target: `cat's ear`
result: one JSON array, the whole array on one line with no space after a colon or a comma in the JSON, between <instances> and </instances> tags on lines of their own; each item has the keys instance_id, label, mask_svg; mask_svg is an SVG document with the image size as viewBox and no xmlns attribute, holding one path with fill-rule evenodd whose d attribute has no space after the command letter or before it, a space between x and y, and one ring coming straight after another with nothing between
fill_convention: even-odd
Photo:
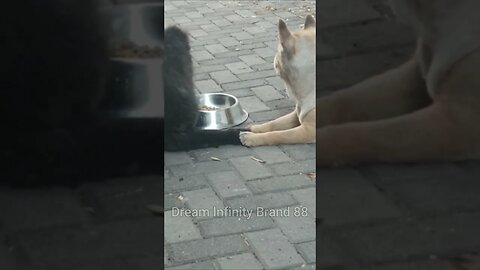
<instances>
[{"instance_id":1,"label":"cat's ear","mask_svg":"<svg viewBox=\"0 0 480 270\"><path fill-rule=\"evenodd\" d=\"M279 22L278 26L279 32L279 36L280 42L283 48L285 49L290 45L292 38L293 38L291 33L287 27L286 23L284 21L280 19Z\"/></svg>"},{"instance_id":2,"label":"cat's ear","mask_svg":"<svg viewBox=\"0 0 480 270\"><path fill-rule=\"evenodd\" d=\"M307 15L306 20L305 18L304 29L312 28L316 28L316 22L312 15Z\"/></svg>"}]
</instances>

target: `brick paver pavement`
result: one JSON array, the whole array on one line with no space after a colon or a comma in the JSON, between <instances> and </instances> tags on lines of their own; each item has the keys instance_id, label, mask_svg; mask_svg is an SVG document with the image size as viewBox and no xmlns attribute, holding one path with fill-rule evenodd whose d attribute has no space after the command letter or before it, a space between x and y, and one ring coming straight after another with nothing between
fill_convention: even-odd
<instances>
[{"instance_id":1,"label":"brick paver pavement","mask_svg":"<svg viewBox=\"0 0 480 270\"><path fill-rule=\"evenodd\" d=\"M0 194L0 269L119 269L161 269L161 224L164 219L154 216L146 205L159 205L165 200L165 267L173 269L253 269L272 268L396 270L455 270L445 257L477 251L480 247L479 162L404 165L392 166L379 165L331 170L318 170L318 195L315 200L316 185L305 173L314 171L315 148L310 145L251 148L228 146L218 148L166 154L165 185L160 176L135 177L90 184L74 189L17 190L2 188ZM242 98L241 102L251 113L251 121L267 121L287 112L293 105L285 96L282 82L272 71L273 51L276 45L276 24L279 17L288 20L289 25L300 24L304 15L315 11L311 1L206 1L202 2L174 0L166 4L167 24L179 24L190 31L196 68L196 87L201 92L216 89ZM325 94L360 80L405 60L413 49L413 37L405 27L394 22L384 0L317 0L317 25L322 42L317 45L318 95ZM313 217L254 216L250 217L173 217L172 209L198 209L216 205L219 209L241 207L249 209L259 206L283 210L297 206L305 206L313 214L318 201L317 227L319 234L315 238ZM165 189L164 199L159 195L163 184ZM251 156L267 162L258 164Z\"/></svg>"},{"instance_id":2,"label":"brick paver pavement","mask_svg":"<svg viewBox=\"0 0 480 270\"><path fill-rule=\"evenodd\" d=\"M315 269L315 182L309 174L315 172L315 145L249 147L229 146L176 153L166 153L165 192L165 242L166 256L165 266L169 269ZM279 18L283 18L292 30L297 29L303 24L306 14L315 14L315 1L167 1L165 7L165 25L178 25L190 34L195 71L195 86L198 93L223 92L237 96L242 105L251 115L247 123L269 121L294 109L294 103L287 98L283 83L273 70L273 60L277 44L277 25ZM254 210L251 216L232 213L223 216L213 215L213 207L220 209L237 209ZM175 215L178 208L191 210L208 209L210 215L188 217ZM263 213L256 208L274 209L274 214Z\"/></svg>"},{"instance_id":3,"label":"brick paver pavement","mask_svg":"<svg viewBox=\"0 0 480 270\"><path fill-rule=\"evenodd\" d=\"M316 238L310 233L312 224L300 218L285 218L259 219L250 221L209 218L202 220L192 220L201 233L192 242L217 240L220 235L242 236L233 241L247 241L248 245L230 254L203 253L203 258L196 256L189 261L179 261L170 253L175 251L176 243L167 243L167 263L174 268L188 262L187 268L211 266L223 269L244 269L244 265L256 269L304 268L331 269L449 269L456 269L446 258L479 250L480 200L478 195L479 162L462 162L389 166L377 165L329 170L323 169L316 171L320 180L317 196L318 213L317 226L319 234ZM314 11L313 4L305 1L260 1L218 2L208 1L211 9L222 8L201 21L200 17L179 23L188 29L199 30L193 42L194 52L203 57L197 60L197 81L207 81L218 86L224 91L242 97L242 102L252 112L252 121L266 121L286 112L292 105L287 99L275 99L279 94L284 95L282 82L271 73L272 51L275 47L275 25L279 17L300 23L306 7L300 12L295 8L308 6ZM317 46L318 95L324 95L404 62L413 51L414 37L409 29L394 21L386 0L317 0L317 25L320 42ZM315 154L313 148L302 146L271 147L275 160L262 165L247 159L252 155L260 157L263 150L232 147L213 149L198 159L199 152L180 154L189 159L190 165L181 167L181 171L198 164L204 169L196 168L195 172L215 171L216 177L206 176L186 196L180 189L166 195L171 205L184 205L175 199L180 193L185 201L191 194L197 205L217 204L251 207L261 205L280 209L294 205L304 205L315 210L315 185L302 177L301 173L310 171ZM167 18L170 11L196 9L197 2L188 2L188 7L175 4L167 8ZM222 162L216 163L208 161L209 156L221 156ZM238 197L224 190L228 185L238 191ZM218 28L202 27L210 19ZM225 267L226 257L232 261L231 266ZM236 263L240 255L244 259L240 265ZM171 13L171 24L178 22ZM228 247L236 243L217 243ZM175 172L171 171L169 176L175 178ZM317 250L318 261L313 257ZM199 87L200 92L209 88ZM224 28L231 30L221 34ZM206 47L218 44L223 46Z\"/></svg>"}]
</instances>

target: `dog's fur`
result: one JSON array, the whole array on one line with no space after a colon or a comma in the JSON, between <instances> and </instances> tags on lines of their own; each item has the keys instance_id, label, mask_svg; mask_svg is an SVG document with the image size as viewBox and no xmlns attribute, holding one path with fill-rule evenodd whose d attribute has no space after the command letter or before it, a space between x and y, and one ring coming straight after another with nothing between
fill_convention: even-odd
<instances>
[{"instance_id":1,"label":"dog's fur","mask_svg":"<svg viewBox=\"0 0 480 270\"><path fill-rule=\"evenodd\" d=\"M242 132L240 136L243 145L250 146L304 143L315 143L315 124L316 120L315 97L315 59L316 49L315 45L316 27L314 18L309 15L306 19L303 29L293 33L289 31L284 21L279 20L279 37L280 43L274 61L274 67L277 72L284 81L289 97L295 100L296 106L294 111L286 115L272 121L258 125L253 125L249 128L251 132Z\"/></svg>"},{"instance_id":2,"label":"dog's fur","mask_svg":"<svg viewBox=\"0 0 480 270\"><path fill-rule=\"evenodd\" d=\"M408 62L397 68L321 99L316 102L319 108L317 127L317 165L324 166L377 162L455 161L480 158L480 77L477 72L480 67L480 17L475 13L480 7L480 2L475 0L392 0L391 3L398 15L413 25L418 35L417 50Z\"/></svg>"},{"instance_id":3,"label":"dog's fur","mask_svg":"<svg viewBox=\"0 0 480 270\"><path fill-rule=\"evenodd\" d=\"M215 147L220 145L229 144L240 145L239 135L240 129L231 129L218 131L212 130L201 130L195 127L198 116L198 106L195 95L193 84L193 70L188 35L175 25L165 30L165 58L163 64L163 74L165 85L164 91L165 95L165 150L170 151L178 151L189 150L207 147Z\"/></svg>"}]
</instances>

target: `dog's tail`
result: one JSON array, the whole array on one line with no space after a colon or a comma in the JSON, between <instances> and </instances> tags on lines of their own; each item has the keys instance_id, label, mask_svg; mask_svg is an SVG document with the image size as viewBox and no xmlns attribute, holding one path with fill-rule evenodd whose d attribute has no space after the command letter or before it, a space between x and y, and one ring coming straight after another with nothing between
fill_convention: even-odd
<instances>
[{"instance_id":1,"label":"dog's tail","mask_svg":"<svg viewBox=\"0 0 480 270\"><path fill-rule=\"evenodd\" d=\"M217 147L223 145L242 145L239 136L240 132L246 129L237 129L215 130L204 130L196 129L192 130L183 136L178 136L176 142L174 143L165 144L165 151L181 151L190 150L213 147Z\"/></svg>"}]
</instances>

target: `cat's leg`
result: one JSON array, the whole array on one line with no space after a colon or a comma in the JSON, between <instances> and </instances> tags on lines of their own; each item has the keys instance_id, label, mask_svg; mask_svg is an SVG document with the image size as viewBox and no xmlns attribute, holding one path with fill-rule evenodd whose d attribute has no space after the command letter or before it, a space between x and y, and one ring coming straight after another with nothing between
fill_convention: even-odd
<instances>
[{"instance_id":1,"label":"cat's leg","mask_svg":"<svg viewBox=\"0 0 480 270\"><path fill-rule=\"evenodd\" d=\"M300 124L296 110L294 110L294 111L288 114L263 124L253 125L249 126L249 130L254 133L263 133L271 131L283 130L290 129L294 127L299 126Z\"/></svg>"},{"instance_id":2,"label":"cat's leg","mask_svg":"<svg viewBox=\"0 0 480 270\"><path fill-rule=\"evenodd\" d=\"M397 116L414 111L428 105L431 101L426 90L425 83L422 77L417 59L419 55L417 52L414 57L404 64L399 67L373 77L346 89L338 91L325 97L317 99L318 116L317 121L317 127L350 122L378 120Z\"/></svg>"},{"instance_id":3,"label":"cat's leg","mask_svg":"<svg viewBox=\"0 0 480 270\"><path fill-rule=\"evenodd\" d=\"M245 132L240 133L240 139L243 145L248 146L275 145L282 144L315 143L315 110L313 110L305 116L305 118L299 126L290 129L273 131L263 133L259 133Z\"/></svg>"}]
</instances>

